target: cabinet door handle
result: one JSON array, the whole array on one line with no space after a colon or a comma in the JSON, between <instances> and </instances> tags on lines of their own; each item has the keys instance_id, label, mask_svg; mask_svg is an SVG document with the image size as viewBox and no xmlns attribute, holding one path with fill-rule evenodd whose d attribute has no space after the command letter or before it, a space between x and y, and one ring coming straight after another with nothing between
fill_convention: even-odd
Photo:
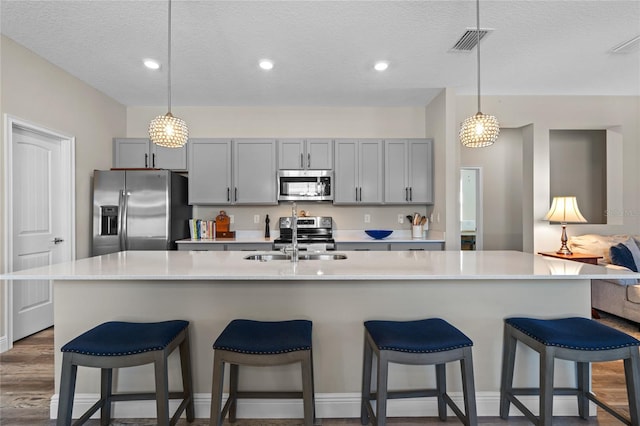
<instances>
[{"instance_id":1,"label":"cabinet door handle","mask_svg":"<svg viewBox=\"0 0 640 426\"><path fill-rule=\"evenodd\" d=\"M359 191L359 201L362 201L362 189L360 186Z\"/></svg>"},{"instance_id":2,"label":"cabinet door handle","mask_svg":"<svg viewBox=\"0 0 640 426\"><path fill-rule=\"evenodd\" d=\"M409 201L412 201L412 187L409 187Z\"/></svg>"},{"instance_id":3,"label":"cabinet door handle","mask_svg":"<svg viewBox=\"0 0 640 426\"><path fill-rule=\"evenodd\" d=\"M230 189L228 186L227 191L227 201L230 202Z\"/></svg>"},{"instance_id":4,"label":"cabinet door handle","mask_svg":"<svg viewBox=\"0 0 640 426\"><path fill-rule=\"evenodd\" d=\"M145 168L148 168L148 154L145 153Z\"/></svg>"},{"instance_id":5,"label":"cabinet door handle","mask_svg":"<svg viewBox=\"0 0 640 426\"><path fill-rule=\"evenodd\" d=\"M408 187L405 187L405 201L408 201L409 200L408 195Z\"/></svg>"},{"instance_id":6,"label":"cabinet door handle","mask_svg":"<svg viewBox=\"0 0 640 426\"><path fill-rule=\"evenodd\" d=\"M303 168L304 168L304 157L302 153L300 155L300 167Z\"/></svg>"},{"instance_id":7,"label":"cabinet door handle","mask_svg":"<svg viewBox=\"0 0 640 426\"><path fill-rule=\"evenodd\" d=\"M238 191L236 186L235 188L235 200L237 203L238 199Z\"/></svg>"},{"instance_id":8,"label":"cabinet door handle","mask_svg":"<svg viewBox=\"0 0 640 426\"><path fill-rule=\"evenodd\" d=\"M307 157L308 161L307 163L307 167L309 168L311 167L310 158L310 154L308 154Z\"/></svg>"},{"instance_id":9,"label":"cabinet door handle","mask_svg":"<svg viewBox=\"0 0 640 426\"><path fill-rule=\"evenodd\" d=\"M358 201L358 187L356 187L355 190L355 201Z\"/></svg>"},{"instance_id":10,"label":"cabinet door handle","mask_svg":"<svg viewBox=\"0 0 640 426\"><path fill-rule=\"evenodd\" d=\"M155 161L156 155L154 152L152 155L152 167L154 168L156 167L155 165Z\"/></svg>"}]
</instances>

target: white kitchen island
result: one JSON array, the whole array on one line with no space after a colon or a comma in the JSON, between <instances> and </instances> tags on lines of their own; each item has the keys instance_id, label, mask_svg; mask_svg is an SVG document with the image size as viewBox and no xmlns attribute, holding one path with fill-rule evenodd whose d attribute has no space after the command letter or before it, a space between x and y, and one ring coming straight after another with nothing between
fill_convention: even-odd
<instances>
[{"instance_id":1,"label":"white kitchen island","mask_svg":"<svg viewBox=\"0 0 640 426\"><path fill-rule=\"evenodd\" d=\"M132 252L118 253L9 274L1 279L54 279L56 395L52 398L51 413L55 418L61 360L60 347L75 336L100 323L111 320L142 321L185 319L190 321L197 417L209 417L213 353L211 344L229 321L236 318L275 320L302 318L312 320L317 417L359 417L363 335L363 321L371 319L397 320L442 317L472 338L478 412L480 416L498 416L503 318L520 315L547 318L563 316L590 316L590 278L638 278L638 274L524 253L503 251L345 252L347 260L303 260L295 264L284 260L264 262L245 260L246 252L212 251ZM300 373L297 365L272 368L244 368L240 378L241 385L265 389L299 388ZM239 417L302 417L302 402L244 400L239 403ZM416 366L394 366L390 369L389 388L407 388L434 384L434 373L425 374ZM99 391L99 371L80 369L76 391L76 414L93 403ZM120 371L117 378L118 390L153 389L153 375L150 365ZM425 401L395 400L389 402L389 416L437 415L435 399ZM515 385L536 386L539 361L533 352L524 350L518 352ZM155 417L154 402L116 403L114 417ZM573 365L559 360L556 370L556 385L573 385L574 373ZM575 397L558 397L554 406L554 415L576 415ZM448 369L448 387L460 401L459 366L452 364ZM177 353L171 359L170 384L180 385ZM537 398L524 399L535 410Z\"/></svg>"}]
</instances>

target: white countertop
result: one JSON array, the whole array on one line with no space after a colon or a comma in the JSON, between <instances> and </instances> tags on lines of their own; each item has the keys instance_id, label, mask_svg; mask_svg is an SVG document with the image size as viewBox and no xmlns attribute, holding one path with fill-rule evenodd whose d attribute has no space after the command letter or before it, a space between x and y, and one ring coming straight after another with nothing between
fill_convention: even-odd
<instances>
[{"instance_id":1,"label":"white countertop","mask_svg":"<svg viewBox=\"0 0 640 426\"><path fill-rule=\"evenodd\" d=\"M440 242L444 243L444 233L437 231L428 231L426 239L412 239L410 230L394 230L390 236L383 239L376 240L369 236L362 230L335 230L333 233L334 240L338 243L360 243L364 242L371 243L395 243L399 242L406 243L433 242ZM275 239L279 237L279 231L272 231L269 238L264 238L263 231L249 231L237 230L235 239L204 239L200 240L190 239L185 239L176 241L177 244L191 243L202 244L217 244L252 243L272 243Z\"/></svg>"},{"instance_id":2,"label":"white countertop","mask_svg":"<svg viewBox=\"0 0 640 426\"><path fill-rule=\"evenodd\" d=\"M349 251L329 252L347 254L347 260L302 260L295 264L284 259L264 262L243 259L249 253L238 251L127 251L0 275L0 279L20 280L35 279L76 280L252 280L260 281L285 280L432 280L586 279L640 279L640 274L593 265L513 251Z\"/></svg>"}]
</instances>

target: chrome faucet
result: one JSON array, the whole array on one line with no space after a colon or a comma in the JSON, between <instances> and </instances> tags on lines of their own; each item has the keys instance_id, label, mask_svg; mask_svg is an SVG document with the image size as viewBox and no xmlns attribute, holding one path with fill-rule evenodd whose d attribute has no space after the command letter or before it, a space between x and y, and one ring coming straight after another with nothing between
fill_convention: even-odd
<instances>
[{"instance_id":1,"label":"chrome faucet","mask_svg":"<svg viewBox=\"0 0 640 426\"><path fill-rule=\"evenodd\" d=\"M298 217L297 210L297 206L295 202L293 202L292 207L292 247L291 262L298 262L299 258L299 252L297 236L297 221Z\"/></svg>"}]
</instances>

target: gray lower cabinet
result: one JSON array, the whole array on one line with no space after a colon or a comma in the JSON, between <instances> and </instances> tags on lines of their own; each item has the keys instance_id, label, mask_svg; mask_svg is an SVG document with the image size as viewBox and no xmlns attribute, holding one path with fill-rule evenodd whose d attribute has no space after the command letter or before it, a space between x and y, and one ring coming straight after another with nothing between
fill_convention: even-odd
<instances>
[{"instance_id":1,"label":"gray lower cabinet","mask_svg":"<svg viewBox=\"0 0 640 426\"><path fill-rule=\"evenodd\" d=\"M239 243L235 242L231 243L225 243L220 240L209 242L184 242L177 244L179 251L273 251L273 242L265 242Z\"/></svg>"},{"instance_id":2,"label":"gray lower cabinet","mask_svg":"<svg viewBox=\"0 0 640 426\"><path fill-rule=\"evenodd\" d=\"M277 204L276 177L276 141L269 139L194 139L189 150L189 203L204 205L252 204L256 205Z\"/></svg>"},{"instance_id":3,"label":"gray lower cabinet","mask_svg":"<svg viewBox=\"0 0 640 426\"><path fill-rule=\"evenodd\" d=\"M385 141L385 194L384 198L385 204L433 204L433 143L431 139L391 139Z\"/></svg>"},{"instance_id":4,"label":"gray lower cabinet","mask_svg":"<svg viewBox=\"0 0 640 426\"><path fill-rule=\"evenodd\" d=\"M334 204L383 204L383 140L371 139L341 139L335 141L334 169L335 181L334 186L335 190L334 199Z\"/></svg>"},{"instance_id":5,"label":"gray lower cabinet","mask_svg":"<svg viewBox=\"0 0 640 426\"><path fill-rule=\"evenodd\" d=\"M177 243L177 250L180 251L225 251L225 244L221 243L213 243L191 242Z\"/></svg>"},{"instance_id":6,"label":"gray lower cabinet","mask_svg":"<svg viewBox=\"0 0 640 426\"><path fill-rule=\"evenodd\" d=\"M336 242L336 250L349 251L437 251L444 250L444 242L419 240L414 242L349 242Z\"/></svg>"},{"instance_id":7,"label":"gray lower cabinet","mask_svg":"<svg viewBox=\"0 0 640 426\"><path fill-rule=\"evenodd\" d=\"M149 138L116 138L113 142L113 168L151 168L164 169L178 171L183 171L187 170L187 155L189 143L180 148L167 148L158 146L150 142Z\"/></svg>"},{"instance_id":8,"label":"gray lower cabinet","mask_svg":"<svg viewBox=\"0 0 640 426\"><path fill-rule=\"evenodd\" d=\"M338 251L342 250L343 251L388 251L389 244L384 242L336 242L336 250Z\"/></svg>"},{"instance_id":9,"label":"gray lower cabinet","mask_svg":"<svg viewBox=\"0 0 640 426\"><path fill-rule=\"evenodd\" d=\"M444 242L422 241L416 242L407 242L389 243L389 251L440 251L444 250Z\"/></svg>"}]
</instances>

